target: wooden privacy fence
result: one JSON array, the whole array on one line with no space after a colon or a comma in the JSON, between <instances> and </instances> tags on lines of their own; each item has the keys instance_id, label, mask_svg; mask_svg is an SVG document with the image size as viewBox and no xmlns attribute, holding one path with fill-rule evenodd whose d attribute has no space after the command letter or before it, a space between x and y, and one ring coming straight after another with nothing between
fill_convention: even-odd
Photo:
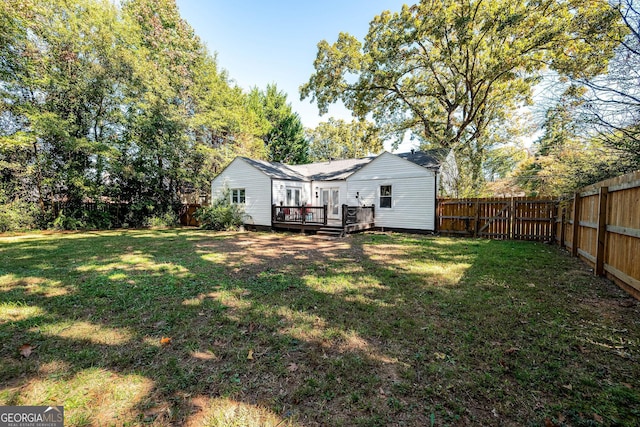
<instances>
[{"instance_id":1,"label":"wooden privacy fence","mask_svg":"<svg viewBox=\"0 0 640 427\"><path fill-rule=\"evenodd\" d=\"M604 181L584 188L575 194L573 198L561 203L560 214L556 239L560 245L569 248L573 256L578 256L593 267L595 275L604 275L615 281L624 289L638 299L640 299L640 171Z\"/></svg>"},{"instance_id":2,"label":"wooden privacy fence","mask_svg":"<svg viewBox=\"0 0 640 427\"><path fill-rule=\"evenodd\" d=\"M197 203L191 203L187 204L183 204L178 212L180 224L184 226L198 226L200 225L194 215L197 209L201 207L201 204Z\"/></svg>"},{"instance_id":3,"label":"wooden privacy fence","mask_svg":"<svg viewBox=\"0 0 640 427\"><path fill-rule=\"evenodd\" d=\"M521 197L515 198L484 198L462 199L439 199L438 204L438 232L444 235L452 235L501 239L550 241L554 239L557 205L557 200Z\"/></svg>"}]
</instances>

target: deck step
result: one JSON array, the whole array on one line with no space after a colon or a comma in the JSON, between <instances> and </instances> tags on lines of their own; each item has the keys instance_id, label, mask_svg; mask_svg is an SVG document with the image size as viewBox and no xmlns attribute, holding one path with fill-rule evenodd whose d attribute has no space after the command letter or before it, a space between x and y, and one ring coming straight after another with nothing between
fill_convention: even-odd
<instances>
[{"instance_id":1,"label":"deck step","mask_svg":"<svg viewBox=\"0 0 640 427\"><path fill-rule=\"evenodd\" d=\"M344 234L344 229L340 227L322 227L317 230L316 235L328 237L342 237Z\"/></svg>"}]
</instances>

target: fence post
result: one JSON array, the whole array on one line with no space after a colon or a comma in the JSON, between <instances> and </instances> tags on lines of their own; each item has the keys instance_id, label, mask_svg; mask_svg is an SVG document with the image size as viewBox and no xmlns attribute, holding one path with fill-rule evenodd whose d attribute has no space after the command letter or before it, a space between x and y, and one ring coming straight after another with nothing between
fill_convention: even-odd
<instances>
[{"instance_id":1,"label":"fence post","mask_svg":"<svg viewBox=\"0 0 640 427\"><path fill-rule=\"evenodd\" d=\"M565 238L566 228L565 224L566 216L566 207L563 207L561 212L560 225L560 236L559 247L564 249L565 245Z\"/></svg>"},{"instance_id":2,"label":"fence post","mask_svg":"<svg viewBox=\"0 0 640 427\"><path fill-rule=\"evenodd\" d=\"M558 216L560 215L559 210L559 202L554 202L556 203L550 204L551 214L549 236L549 242L554 242L556 235L556 227Z\"/></svg>"},{"instance_id":3,"label":"fence post","mask_svg":"<svg viewBox=\"0 0 640 427\"><path fill-rule=\"evenodd\" d=\"M516 227L518 226L517 222L518 222L516 218L517 214L515 207L515 198L511 196L509 203L508 211L507 214L508 218L507 225L507 239L512 240L515 238L516 232Z\"/></svg>"},{"instance_id":4,"label":"fence post","mask_svg":"<svg viewBox=\"0 0 640 427\"><path fill-rule=\"evenodd\" d=\"M474 233L473 235L476 239L478 236L480 218L480 210L479 199L476 199L475 204L475 212L474 229Z\"/></svg>"},{"instance_id":5,"label":"fence post","mask_svg":"<svg viewBox=\"0 0 640 427\"><path fill-rule=\"evenodd\" d=\"M571 256L576 257L578 254L579 223L580 209L579 207L580 201L580 195L577 191L574 195L573 216L572 242Z\"/></svg>"},{"instance_id":6,"label":"fence post","mask_svg":"<svg viewBox=\"0 0 640 427\"><path fill-rule=\"evenodd\" d=\"M594 274L601 277L604 273L605 242L606 234L607 210L608 187L600 187L598 201L599 202L598 209L598 221L597 238L596 259L594 271Z\"/></svg>"}]
</instances>

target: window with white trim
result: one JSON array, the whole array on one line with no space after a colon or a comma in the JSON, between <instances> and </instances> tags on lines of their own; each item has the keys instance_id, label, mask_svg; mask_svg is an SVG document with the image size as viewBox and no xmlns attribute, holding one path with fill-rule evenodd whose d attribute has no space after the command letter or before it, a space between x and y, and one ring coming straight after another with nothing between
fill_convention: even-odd
<instances>
[{"instance_id":1,"label":"window with white trim","mask_svg":"<svg viewBox=\"0 0 640 427\"><path fill-rule=\"evenodd\" d=\"M390 185L383 185L381 186L380 187L380 196L379 207L382 208L391 208L392 206L392 186Z\"/></svg>"},{"instance_id":2,"label":"window with white trim","mask_svg":"<svg viewBox=\"0 0 640 427\"><path fill-rule=\"evenodd\" d=\"M236 189L231 189L231 203L236 204L245 204L246 199L245 190L244 188L240 188Z\"/></svg>"}]
</instances>

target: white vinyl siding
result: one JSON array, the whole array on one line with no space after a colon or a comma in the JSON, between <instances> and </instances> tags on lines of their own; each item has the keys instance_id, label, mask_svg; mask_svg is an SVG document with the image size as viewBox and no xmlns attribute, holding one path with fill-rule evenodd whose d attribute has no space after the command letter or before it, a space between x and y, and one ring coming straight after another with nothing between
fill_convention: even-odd
<instances>
[{"instance_id":1,"label":"white vinyl siding","mask_svg":"<svg viewBox=\"0 0 640 427\"><path fill-rule=\"evenodd\" d=\"M310 188L310 182L281 180L274 179L272 184L273 204L280 205L288 205L289 202L296 203L296 193L299 192L299 204L302 205L313 204Z\"/></svg>"},{"instance_id":2,"label":"white vinyl siding","mask_svg":"<svg viewBox=\"0 0 640 427\"><path fill-rule=\"evenodd\" d=\"M252 224L266 226L271 226L271 179L266 175L240 158L237 158L215 178L212 183L212 199L219 198L225 189L245 189L245 202L244 207L246 216L245 221L248 224Z\"/></svg>"},{"instance_id":3,"label":"white vinyl siding","mask_svg":"<svg viewBox=\"0 0 640 427\"><path fill-rule=\"evenodd\" d=\"M434 172L388 153L384 153L347 179L348 187L348 205L365 206L375 205L375 223L377 227L425 230L435 230L436 192L436 176ZM380 208L380 192L381 186L391 186L392 208Z\"/></svg>"}]
</instances>

